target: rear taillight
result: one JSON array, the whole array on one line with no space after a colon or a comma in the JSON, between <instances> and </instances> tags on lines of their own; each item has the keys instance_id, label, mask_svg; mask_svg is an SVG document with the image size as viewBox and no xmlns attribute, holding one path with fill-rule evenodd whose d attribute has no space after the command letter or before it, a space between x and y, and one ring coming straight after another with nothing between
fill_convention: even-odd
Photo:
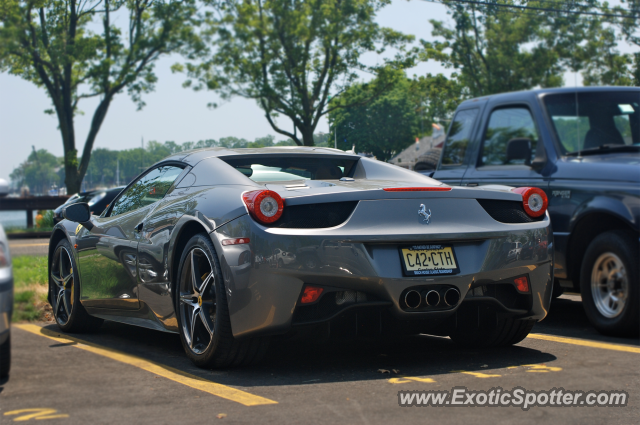
<instances>
[{"instance_id":1,"label":"rear taillight","mask_svg":"<svg viewBox=\"0 0 640 425\"><path fill-rule=\"evenodd\" d=\"M539 217L545 214L548 206L548 200L544 191L538 188L532 187L523 187L519 188L516 188L511 191L521 194L523 198L523 206L526 213L531 217Z\"/></svg>"},{"instance_id":2,"label":"rear taillight","mask_svg":"<svg viewBox=\"0 0 640 425\"><path fill-rule=\"evenodd\" d=\"M524 293L528 293L530 288L528 280L526 276L525 276L514 279L514 284L518 292Z\"/></svg>"},{"instance_id":3,"label":"rear taillight","mask_svg":"<svg viewBox=\"0 0 640 425\"><path fill-rule=\"evenodd\" d=\"M323 288L319 287L310 286L306 286L301 297L301 304L307 304L315 302L319 298L323 291Z\"/></svg>"},{"instance_id":4,"label":"rear taillight","mask_svg":"<svg viewBox=\"0 0 640 425\"><path fill-rule=\"evenodd\" d=\"M256 191L245 192L242 196L245 204L252 217L263 224L269 224L278 220L282 214L284 206L284 202L278 193L268 190L258 190Z\"/></svg>"}]
</instances>

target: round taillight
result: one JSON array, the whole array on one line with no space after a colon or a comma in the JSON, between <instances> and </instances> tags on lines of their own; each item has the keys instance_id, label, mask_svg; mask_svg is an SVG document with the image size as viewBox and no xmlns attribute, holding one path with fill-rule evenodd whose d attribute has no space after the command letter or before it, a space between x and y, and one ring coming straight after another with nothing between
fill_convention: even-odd
<instances>
[{"instance_id":1,"label":"round taillight","mask_svg":"<svg viewBox=\"0 0 640 425\"><path fill-rule=\"evenodd\" d=\"M535 187L523 187L514 189L513 192L521 194L523 198L523 206L526 213L532 217L539 217L545 214L548 206L548 199L544 191Z\"/></svg>"},{"instance_id":2,"label":"round taillight","mask_svg":"<svg viewBox=\"0 0 640 425\"><path fill-rule=\"evenodd\" d=\"M269 224L278 220L282 214L284 206L284 202L278 193L268 190L258 190L256 191L245 192L243 195L243 200L252 217L264 224Z\"/></svg>"}]
</instances>

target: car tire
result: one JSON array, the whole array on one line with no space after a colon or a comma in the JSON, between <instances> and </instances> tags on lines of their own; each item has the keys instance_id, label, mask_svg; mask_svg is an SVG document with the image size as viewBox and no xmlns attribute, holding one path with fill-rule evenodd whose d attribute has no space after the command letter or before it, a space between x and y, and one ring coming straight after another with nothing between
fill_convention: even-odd
<instances>
[{"instance_id":1,"label":"car tire","mask_svg":"<svg viewBox=\"0 0 640 425\"><path fill-rule=\"evenodd\" d=\"M441 154L441 148L434 148L429 150L423 155L418 158L416 163L414 167L414 171L434 171L437 169Z\"/></svg>"},{"instance_id":2,"label":"car tire","mask_svg":"<svg viewBox=\"0 0 640 425\"><path fill-rule=\"evenodd\" d=\"M220 262L215 249L209 237L205 232L194 236L188 241L181 255L175 294L175 307L181 341L187 357L198 367L207 368L218 368L254 364L261 360L265 355L268 345L268 337L247 338L239 340L233 337L228 307L225 281L230 279L230 269L223 278Z\"/></svg>"},{"instance_id":3,"label":"car tire","mask_svg":"<svg viewBox=\"0 0 640 425\"><path fill-rule=\"evenodd\" d=\"M457 344L465 347L474 348L483 348L507 346L517 344L526 338L531 331L536 321L529 319L511 319L507 318L498 320L492 323L483 323L478 327L457 329L449 337Z\"/></svg>"},{"instance_id":4,"label":"car tire","mask_svg":"<svg viewBox=\"0 0 640 425\"><path fill-rule=\"evenodd\" d=\"M10 370L11 362L11 348L10 335L8 335L6 341L0 345L0 380L3 379L8 378Z\"/></svg>"},{"instance_id":5,"label":"car tire","mask_svg":"<svg viewBox=\"0 0 640 425\"><path fill-rule=\"evenodd\" d=\"M80 302L80 281L76 264L69 242L64 238L58 243L50 260L49 269L49 287L51 304L55 321L62 331L72 333L93 331L98 329L102 324L103 320L89 315Z\"/></svg>"},{"instance_id":6,"label":"car tire","mask_svg":"<svg viewBox=\"0 0 640 425\"><path fill-rule=\"evenodd\" d=\"M607 335L626 336L636 336L639 332L639 309L640 297L638 284L639 274L638 247L637 236L632 236L623 231L618 230L603 233L597 236L589 245L586 251L581 265L580 286L584 310L592 325L600 332Z\"/></svg>"}]
</instances>

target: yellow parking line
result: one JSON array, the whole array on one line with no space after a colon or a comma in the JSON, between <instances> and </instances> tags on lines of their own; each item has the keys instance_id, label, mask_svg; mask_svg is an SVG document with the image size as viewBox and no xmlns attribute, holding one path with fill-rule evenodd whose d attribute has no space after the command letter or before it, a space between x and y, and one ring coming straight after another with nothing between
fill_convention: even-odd
<instances>
[{"instance_id":1,"label":"yellow parking line","mask_svg":"<svg viewBox=\"0 0 640 425\"><path fill-rule=\"evenodd\" d=\"M183 372L179 370L115 350L95 344L73 337L57 333L39 326L27 324L15 324L16 327L34 334L46 337L61 343L76 342L75 347L127 364L131 365L190 387L248 406L278 404L278 402L242 391L231 387L220 384Z\"/></svg>"},{"instance_id":2,"label":"yellow parking line","mask_svg":"<svg viewBox=\"0 0 640 425\"><path fill-rule=\"evenodd\" d=\"M465 374L477 377L478 378L486 378L501 377L501 375L495 374L487 374L478 372L474 372L459 370L453 370L455 371L451 371L451 373L458 373Z\"/></svg>"},{"instance_id":3,"label":"yellow parking line","mask_svg":"<svg viewBox=\"0 0 640 425\"><path fill-rule=\"evenodd\" d=\"M633 353L640 353L640 347L635 347L617 344L597 342L579 339L559 337L542 334L529 334L527 338L530 338L569 344L594 348L598 348Z\"/></svg>"}]
</instances>

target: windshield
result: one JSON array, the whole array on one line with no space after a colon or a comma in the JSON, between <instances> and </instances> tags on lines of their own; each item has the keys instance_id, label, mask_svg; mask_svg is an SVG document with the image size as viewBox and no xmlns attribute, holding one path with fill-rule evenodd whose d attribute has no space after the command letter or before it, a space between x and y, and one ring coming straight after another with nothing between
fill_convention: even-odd
<instances>
[{"instance_id":1,"label":"windshield","mask_svg":"<svg viewBox=\"0 0 640 425\"><path fill-rule=\"evenodd\" d=\"M358 158L343 158L336 156L327 157L317 156L299 156L291 155L276 157L260 155L258 156L244 156L240 158L220 158L252 180L259 183L272 182L283 182L313 180L338 180L343 177L350 177Z\"/></svg>"},{"instance_id":2,"label":"windshield","mask_svg":"<svg viewBox=\"0 0 640 425\"><path fill-rule=\"evenodd\" d=\"M612 152L617 150L612 148L622 148L632 146L640 146L640 92L610 91L612 92L586 92L555 94L543 97L548 115L553 123L556 134L564 154L568 155L577 153L581 151L598 150L606 147Z\"/></svg>"}]
</instances>

